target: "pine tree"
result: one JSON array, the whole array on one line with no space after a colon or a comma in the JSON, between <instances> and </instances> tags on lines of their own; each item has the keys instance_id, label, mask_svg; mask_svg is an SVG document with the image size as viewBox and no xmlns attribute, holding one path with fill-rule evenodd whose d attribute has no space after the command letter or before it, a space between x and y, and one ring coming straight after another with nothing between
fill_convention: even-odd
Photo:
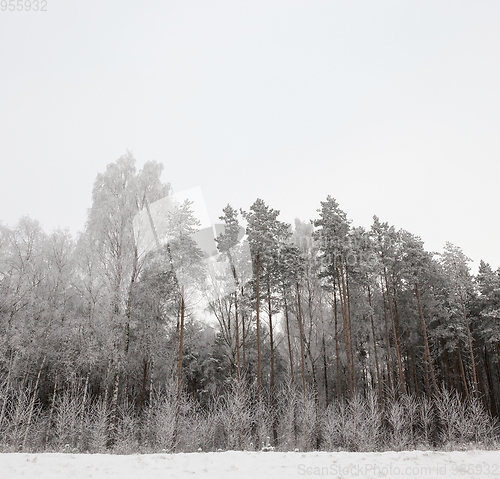
<instances>
[{"instance_id":1,"label":"pine tree","mask_svg":"<svg viewBox=\"0 0 500 479\"><path fill-rule=\"evenodd\" d=\"M441 263L450 288L449 299L450 306L457 305L462 317L466 329L468 346L471 359L471 364L474 386L474 391L477 395L478 389L478 381L475 356L473 345L473 341L466 309L466 302L473 293L473 284L468 264L471 260L464 255L461 249L448 242L447 241L444 251L441 255Z\"/></svg>"},{"instance_id":2,"label":"pine tree","mask_svg":"<svg viewBox=\"0 0 500 479\"><path fill-rule=\"evenodd\" d=\"M353 396L355 389L354 354L353 347L350 308L350 297L348 287L349 283L348 272L346 268L346 261L349 250L348 239L350 224L344 211L342 211L334 198L328 196L325 202L321 202L321 207L318 211L321 218L314 221L314 225L317 229L314 234L314 238L317 243L324 267L321 276L328 279L333 285L334 302L336 312L338 303L342 317L344 333L349 394ZM337 304L337 288L339 293L339 301Z\"/></svg>"},{"instance_id":3,"label":"pine tree","mask_svg":"<svg viewBox=\"0 0 500 479\"><path fill-rule=\"evenodd\" d=\"M390 278L395 278L395 268L397 252L396 248L399 240L398 235L393 227L379 221L378 217L374 216L371 231L374 238L376 248L381 267L380 272L381 282L382 286L385 290L384 299L384 307L387 301L387 307L391 321L392 333L398 368L398 389L400 394L404 394L404 377L402 359L401 341L399 327L396 298L395 292L396 288L394 284L390 288Z\"/></svg>"},{"instance_id":4,"label":"pine tree","mask_svg":"<svg viewBox=\"0 0 500 479\"><path fill-rule=\"evenodd\" d=\"M426 366L426 390L430 394L432 385L432 393L439 396L439 392L432 353L430 348L429 337L427 330L427 326L424 314L422 292L426 286L430 291L429 278L429 273L432 268L432 258L430 254L424 250L422 240L408 232L402 230L401 235L401 248L402 276L405 281L414 288L414 292L416 300L424 344L424 362ZM430 385L427 377L428 373L430 377Z\"/></svg>"},{"instance_id":5,"label":"pine tree","mask_svg":"<svg viewBox=\"0 0 500 479\"><path fill-rule=\"evenodd\" d=\"M257 199L251 207L249 212L243 213L248 223L247 232L253 262L254 274L255 299L258 357L258 379L259 391L261 391L262 382L260 312L262 298L267 299L268 307L271 355L271 385L274 385L274 345L272 337L273 333L273 323L272 319L273 313L272 299L271 295L274 289L272 269L275 265L280 242L290 235L288 225L277 220L279 212L267 206L261 199Z\"/></svg>"}]
</instances>

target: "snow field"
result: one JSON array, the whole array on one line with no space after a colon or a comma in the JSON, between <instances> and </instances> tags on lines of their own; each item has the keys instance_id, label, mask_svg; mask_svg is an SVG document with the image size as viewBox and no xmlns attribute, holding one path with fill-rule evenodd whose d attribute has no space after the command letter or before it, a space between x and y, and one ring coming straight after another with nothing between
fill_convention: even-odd
<instances>
[{"instance_id":1,"label":"snow field","mask_svg":"<svg viewBox=\"0 0 500 479\"><path fill-rule=\"evenodd\" d=\"M419 479L453 477L470 478L500 478L500 451L483 451L472 450L450 452L416 451L372 453L330 452L235 452L130 455L43 453L39 454L11 453L0 454L0 479L28 478L41 479L81 479L85 478L156 479L185 478L189 477L223 479L285 479L307 477L360 478L392 478Z\"/></svg>"}]
</instances>

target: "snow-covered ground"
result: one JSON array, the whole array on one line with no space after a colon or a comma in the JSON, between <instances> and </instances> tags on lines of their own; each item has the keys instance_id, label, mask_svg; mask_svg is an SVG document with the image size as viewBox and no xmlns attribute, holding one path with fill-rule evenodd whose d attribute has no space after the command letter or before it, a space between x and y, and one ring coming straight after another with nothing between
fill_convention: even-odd
<instances>
[{"instance_id":1,"label":"snow-covered ground","mask_svg":"<svg viewBox=\"0 0 500 479\"><path fill-rule=\"evenodd\" d=\"M20 478L49 479L78 479L82 478L159 479L198 477L220 479L258 479L263 478L284 479L308 477L361 478L436 478L451 477L474 478L500 478L500 451L472 451L448 452L414 451L408 452L358 453L340 452L336 453L316 452L311 453L289 452L233 452L177 454L128 455L80 454L35 454L13 453L0 454L0 479Z\"/></svg>"}]
</instances>

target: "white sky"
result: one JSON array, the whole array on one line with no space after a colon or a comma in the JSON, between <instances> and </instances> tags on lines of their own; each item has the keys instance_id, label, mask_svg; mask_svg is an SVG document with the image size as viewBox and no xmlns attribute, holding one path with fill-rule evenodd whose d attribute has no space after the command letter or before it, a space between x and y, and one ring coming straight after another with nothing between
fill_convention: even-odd
<instances>
[{"instance_id":1,"label":"white sky","mask_svg":"<svg viewBox=\"0 0 500 479\"><path fill-rule=\"evenodd\" d=\"M11 226L25 213L39 220L47 230L60 226L75 232L83 228L94 178L129 148L141 166L148 159L164 163L164 179L179 191L200 185L214 222L227 203L247 209L258 196L282 213L282 220L312 219L328 193L337 199L355 225L370 226L372 214L422 237L430 250L440 250L448 239L478 263L480 258L500 267L499 177L500 134L500 1L227 1L140 1L47 0L47 12L0 12L0 221Z\"/></svg>"}]
</instances>

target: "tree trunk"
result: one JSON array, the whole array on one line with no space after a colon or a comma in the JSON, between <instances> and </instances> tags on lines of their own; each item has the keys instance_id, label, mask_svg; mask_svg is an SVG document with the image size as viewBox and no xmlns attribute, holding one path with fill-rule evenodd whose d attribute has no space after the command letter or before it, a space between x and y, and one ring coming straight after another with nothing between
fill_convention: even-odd
<instances>
[{"instance_id":1,"label":"tree trunk","mask_svg":"<svg viewBox=\"0 0 500 479\"><path fill-rule=\"evenodd\" d=\"M382 384L380 375L380 371L378 358L376 337L374 325L373 313L371 295L371 290L369 284L367 284L369 302L370 310L370 315L372 334L374 350L374 354L376 366L377 380L379 391L379 400L382 404L383 399L382 388Z\"/></svg>"},{"instance_id":2,"label":"tree trunk","mask_svg":"<svg viewBox=\"0 0 500 479\"><path fill-rule=\"evenodd\" d=\"M337 394L337 400L341 401L342 393L341 379L340 368L339 345L338 330L338 309L337 302L336 285L336 281L334 276L334 317L335 337L336 359L336 372Z\"/></svg>"},{"instance_id":3,"label":"tree trunk","mask_svg":"<svg viewBox=\"0 0 500 479\"><path fill-rule=\"evenodd\" d=\"M325 336L323 331L322 339L323 353L323 362L324 376L325 398L325 408L328 406L329 402L328 380L327 362L326 353Z\"/></svg>"},{"instance_id":4,"label":"tree trunk","mask_svg":"<svg viewBox=\"0 0 500 479\"><path fill-rule=\"evenodd\" d=\"M424 340L425 352L427 362L429 369L430 374L434 392L436 396L439 396L439 389L438 389L434 372L432 362L428 340L425 322L421 303L420 292L418 287L418 283L415 283L415 287L418 305L419 314L421 322Z\"/></svg>"},{"instance_id":5,"label":"tree trunk","mask_svg":"<svg viewBox=\"0 0 500 479\"><path fill-rule=\"evenodd\" d=\"M348 372L348 386L349 396L352 397L354 389L352 381L353 376L352 371L352 365L351 361L352 357L351 351L352 345L350 335L350 331L348 314L347 309L347 298L345 281L341 264L340 268L341 269L337 268L337 276L339 280L339 290L341 301L343 319L346 350L346 361Z\"/></svg>"},{"instance_id":6,"label":"tree trunk","mask_svg":"<svg viewBox=\"0 0 500 479\"><path fill-rule=\"evenodd\" d=\"M175 449L177 443L179 422L180 420L181 405L182 391L182 372L183 350L184 323L185 317L185 310L184 291L181 287L181 310L179 330L179 342L178 365L178 371L177 375L178 379L177 395L176 408L175 421L173 435L173 444Z\"/></svg>"},{"instance_id":7,"label":"tree trunk","mask_svg":"<svg viewBox=\"0 0 500 479\"><path fill-rule=\"evenodd\" d=\"M345 273L346 293L348 321L350 344L351 361L352 389L354 395L356 388L355 366L354 355L354 350L355 348L353 344L352 324L351 311L351 303L349 285L349 277L347 269L347 265L346 264Z\"/></svg>"},{"instance_id":8,"label":"tree trunk","mask_svg":"<svg viewBox=\"0 0 500 479\"><path fill-rule=\"evenodd\" d=\"M284 293L284 304L285 316L287 332L288 346L289 353L290 369L291 381L292 387L294 384L294 380L293 361L293 357L291 344L290 331L289 320L288 307L286 299L286 293Z\"/></svg>"},{"instance_id":9,"label":"tree trunk","mask_svg":"<svg viewBox=\"0 0 500 479\"><path fill-rule=\"evenodd\" d=\"M243 355L242 359L243 361L243 370L245 377L246 375L246 339L245 320L245 316L243 311L242 313L242 351Z\"/></svg>"},{"instance_id":10,"label":"tree trunk","mask_svg":"<svg viewBox=\"0 0 500 479\"><path fill-rule=\"evenodd\" d=\"M490 402L490 411L493 416L497 416L497 410L493 384L492 377L489 364L487 348L484 344L484 360L488 385L489 394Z\"/></svg>"},{"instance_id":11,"label":"tree trunk","mask_svg":"<svg viewBox=\"0 0 500 479\"><path fill-rule=\"evenodd\" d=\"M471 355L472 368L474 384L474 394L477 394L478 388L478 380L476 372L475 358L473 348L472 336L470 331L468 319L467 317L464 303L462 294L460 291L460 297L462 310L465 323L467 331L468 339L469 350Z\"/></svg>"},{"instance_id":12,"label":"tree trunk","mask_svg":"<svg viewBox=\"0 0 500 479\"><path fill-rule=\"evenodd\" d=\"M417 374L415 362L415 358L414 353L413 346L411 347L412 363L413 370L415 389L417 397L419 394L418 376Z\"/></svg>"},{"instance_id":13,"label":"tree trunk","mask_svg":"<svg viewBox=\"0 0 500 479\"><path fill-rule=\"evenodd\" d=\"M242 380L241 379L241 370L240 351L240 347L239 326L238 303L237 291L234 292L235 308L235 324L236 340L237 362L237 371L238 381ZM233 274L236 276L236 273Z\"/></svg>"},{"instance_id":14,"label":"tree trunk","mask_svg":"<svg viewBox=\"0 0 500 479\"><path fill-rule=\"evenodd\" d=\"M384 320L385 332L387 355L386 353L387 359L387 373L388 385L392 395L395 393L394 386L390 372L392 367L391 353L390 350L390 338L388 326L387 311L386 300L383 285L382 286L382 291L384 310Z\"/></svg>"},{"instance_id":15,"label":"tree trunk","mask_svg":"<svg viewBox=\"0 0 500 479\"><path fill-rule=\"evenodd\" d=\"M298 304L298 313L297 317L299 326L300 341L301 349L301 359L302 377L303 393L305 399L306 392L305 369L305 362L304 339L304 335L302 321L301 305L300 296L299 283L296 281L297 300Z\"/></svg>"},{"instance_id":16,"label":"tree trunk","mask_svg":"<svg viewBox=\"0 0 500 479\"><path fill-rule=\"evenodd\" d=\"M274 339L273 335L272 312L271 294L270 285L270 279L268 275L267 280L268 308L269 329L270 337L270 361L271 365L270 380L270 401L272 412L272 428L274 444L276 447L278 443L278 433L277 428L276 415L275 378Z\"/></svg>"},{"instance_id":17,"label":"tree trunk","mask_svg":"<svg viewBox=\"0 0 500 479\"><path fill-rule=\"evenodd\" d=\"M181 291L181 310L179 330L179 339L178 362L178 375L177 373L178 383L177 398L179 402L182 392L182 373L183 351L184 328L185 314L185 310L184 291Z\"/></svg>"},{"instance_id":18,"label":"tree trunk","mask_svg":"<svg viewBox=\"0 0 500 479\"><path fill-rule=\"evenodd\" d=\"M268 277L267 280L267 284L268 306L268 314L269 328L270 350L270 365L271 369L270 374L270 388L271 400L274 396L275 378L274 343L273 329L272 316L272 308L271 299L270 282Z\"/></svg>"},{"instance_id":19,"label":"tree trunk","mask_svg":"<svg viewBox=\"0 0 500 479\"><path fill-rule=\"evenodd\" d=\"M384 273L386 289L386 293L392 326L395 348L397 358L398 372L398 387L400 394L404 394L404 378L402 365L401 352L400 348L398 335L396 329L396 325L391 302L386 268L384 266Z\"/></svg>"},{"instance_id":20,"label":"tree trunk","mask_svg":"<svg viewBox=\"0 0 500 479\"><path fill-rule=\"evenodd\" d=\"M449 390L453 389L453 377L451 373L451 369L450 369L448 352L447 352L445 340L441 338L441 348L443 352L445 364L446 374L446 380L447 386ZM440 325L439 323L438 326Z\"/></svg>"},{"instance_id":21,"label":"tree trunk","mask_svg":"<svg viewBox=\"0 0 500 479\"><path fill-rule=\"evenodd\" d=\"M258 362L257 381L258 379L258 394L259 404L261 403L262 397L262 387L261 370L262 372L261 363L261 350L260 327L260 255L261 254L257 253L257 258L256 279L257 281L256 286L256 322L257 340Z\"/></svg>"},{"instance_id":22,"label":"tree trunk","mask_svg":"<svg viewBox=\"0 0 500 479\"><path fill-rule=\"evenodd\" d=\"M468 403L470 400L467 382L463 363L460 349L460 345L458 339L457 340L457 350L460 368L463 382L463 385L467 400Z\"/></svg>"},{"instance_id":23,"label":"tree trunk","mask_svg":"<svg viewBox=\"0 0 500 479\"><path fill-rule=\"evenodd\" d=\"M138 260L137 255L137 247L134 247L134 252L133 269L129 286L128 290L128 294L126 306L125 316L126 320L125 327L125 332L124 347L125 357L128 355L130 342L130 323L131 319L132 307L133 289L137 274L137 264Z\"/></svg>"}]
</instances>

